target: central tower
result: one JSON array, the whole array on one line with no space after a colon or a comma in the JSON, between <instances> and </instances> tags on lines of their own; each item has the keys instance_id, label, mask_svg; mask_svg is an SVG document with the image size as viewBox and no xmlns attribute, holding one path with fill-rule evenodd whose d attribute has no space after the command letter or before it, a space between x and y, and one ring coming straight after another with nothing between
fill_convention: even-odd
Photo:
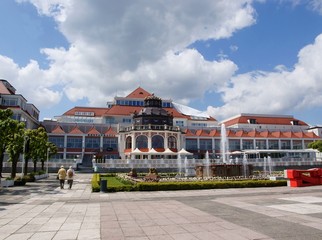
<instances>
[{"instance_id":1,"label":"central tower","mask_svg":"<svg viewBox=\"0 0 322 240\"><path fill-rule=\"evenodd\" d=\"M169 114L166 110L162 108L162 99L153 94L149 96L147 96L144 100L144 106L140 111L139 113L134 113L133 117L133 121L134 125L138 126L139 125L164 125L173 126L173 118L172 114Z\"/></svg>"}]
</instances>

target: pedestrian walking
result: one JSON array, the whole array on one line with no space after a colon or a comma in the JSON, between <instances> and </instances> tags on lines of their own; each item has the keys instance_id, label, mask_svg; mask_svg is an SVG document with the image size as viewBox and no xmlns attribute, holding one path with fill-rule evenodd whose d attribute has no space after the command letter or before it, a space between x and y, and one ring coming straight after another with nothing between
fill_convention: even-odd
<instances>
[{"instance_id":1,"label":"pedestrian walking","mask_svg":"<svg viewBox=\"0 0 322 240\"><path fill-rule=\"evenodd\" d=\"M73 184L73 181L75 173L73 168L72 167L71 165L67 171L67 182L69 185L69 189L71 189Z\"/></svg>"},{"instance_id":2,"label":"pedestrian walking","mask_svg":"<svg viewBox=\"0 0 322 240\"><path fill-rule=\"evenodd\" d=\"M57 173L60 184L60 188L63 189L64 187L64 185L66 177L67 174L65 169L64 166L61 166L61 167L58 172L59 173Z\"/></svg>"}]
</instances>

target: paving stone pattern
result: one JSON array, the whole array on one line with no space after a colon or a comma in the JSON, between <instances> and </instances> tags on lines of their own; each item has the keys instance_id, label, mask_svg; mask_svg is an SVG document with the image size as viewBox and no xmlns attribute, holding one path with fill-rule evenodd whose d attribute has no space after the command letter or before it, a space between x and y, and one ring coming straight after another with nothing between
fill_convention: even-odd
<instances>
[{"instance_id":1,"label":"paving stone pattern","mask_svg":"<svg viewBox=\"0 0 322 240\"><path fill-rule=\"evenodd\" d=\"M90 184L91 174L76 174L73 189L60 189L59 184L54 175L49 178L21 187L4 188L0 190L0 239L13 240L31 239L35 240L58 239L110 239L114 240L127 239L165 240L170 239L185 240L194 239L198 240L211 239L243 240L250 239L259 240L279 239L322 239L322 186L299 188L280 187L272 188L224 189L177 191L104 193L92 193Z\"/></svg>"}]
</instances>

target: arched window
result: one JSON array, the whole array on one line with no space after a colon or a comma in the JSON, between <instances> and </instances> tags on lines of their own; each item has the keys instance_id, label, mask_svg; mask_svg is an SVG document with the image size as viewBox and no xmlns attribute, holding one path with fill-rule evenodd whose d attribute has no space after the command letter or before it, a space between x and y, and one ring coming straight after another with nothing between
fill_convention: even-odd
<instances>
[{"instance_id":1,"label":"arched window","mask_svg":"<svg viewBox=\"0 0 322 240\"><path fill-rule=\"evenodd\" d=\"M152 138L152 148L156 149L157 148L164 148L164 138L162 136L158 135L154 135Z\"/></svg>"},{"instance_id":2,"label":"arched window","mask_svg":"<svg viewBox=\"0 0 322 240\"><path fill-rule=\"evenodd\" d=\"M129 135L126 139L126 147L124 148L128 149L131 149L132 147L132 137L130 136Z\"/></svg>"},{"instance_id":3,"label":"arched window","mask_svg":"<svg viewBox=\"0 0 322 240\"><path fill-rule=\"evenodd\" d=\"M137 137L136 140L136 148L142 149L143 148L148 148L148 140L146 136L142 135L141 135Z\"/></svg>"},{"instance_id":4,"label":"arched window","mask_svg":"<svg viewBox=\"0 0 322 240\"><path fill-rule=\"evenodd\" d=\"M175 137L174 136L170 136L168 139L168 148L171 148L176 149L177 147L177 142Z\"/></svg>"}]
</instances>

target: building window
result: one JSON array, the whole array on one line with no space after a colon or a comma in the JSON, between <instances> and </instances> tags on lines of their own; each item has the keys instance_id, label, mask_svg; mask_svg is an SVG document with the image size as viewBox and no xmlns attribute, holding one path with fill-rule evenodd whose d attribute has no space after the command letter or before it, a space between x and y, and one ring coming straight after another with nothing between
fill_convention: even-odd
<instances>
[{"instance_id":1,"label":"building window","mask_svg":"<svg viewBox=\"0 0 322 240\"><path fill-rule=\"evenodd\" d=\"M256 140L256 148L259 149L267 149L266 144L266 140Z\"/></svg>"},{"instance_id":2,"label":"building window","mask_svg":"<svg viewBox=\"0 0 322 240\"><path fill-rule=\"evenodd\" d=\"M243 145L243 148L244 150L249 149L254 149L253 140L244 140L242 141Z\"/></svg>"},{"instance_id":3,"label":"building window","mask_svg":"<svg viewBox=\"0 0 322 240\"><path fill-rule=\"evenodd\" d=\"M219 139L215 139L214 142L215 149L216 151L220 150L221 146L220 147L221 143L221 140Z\"/></svg>"},{"instance_id":4,"label":"building window","mask_svg":"<svg viewBox=\"0 0 322 240\"><path fill-rule=\"evenodd\" d=\"M256 119L248 119L248 123L251 124L257 124L257 123Z\"/></svg>"},{"instance_id":5,"label":"building window","mask_svg":"<svg viewBox=\"0 0 322 240\"><path fill-rule=\"evenodd\" d=\"M289 140L281 140L281 149L291 149L291 141Z\"/></svg>"},{"instance_id":6,"label":"building window","mask_svg":"<svg viewBox=\"0 0 322 240\"><path fill-rule=\"evenodd\" d=\"M293 140L293 149L303 149L302 145L302 141L300 140Z\"/></svg>"},{"instance_id":7,"label":"building window","mask_svg":"<svg viewBox=\"0 0 322 240\"><path fill-rule=\"evenodd\" d=\"M118 142L117 138L103 138L103 149L106 151L110 151L118 149L118 145L117 141Z\"/></svg>"},{"instance_id":8,"label":"building window","mask_svg":"<svg viewBox=\"0 0 322 240\"><path fill-rule=\"evenodd\" d=\"M148 140L146 136L142 135L141 135L137 137L136 140L136 147L140 149L144 148L148 148Z\"/></svg>"},{"instance_id":9,"label":"building window","mask_svg":"<svg viewBox=\"0 0 322 240\"><path fill-rule=\"evenodd\" d=\"M207 123L192 123L191 125L194 127L207 127Z\"/></svg>"},{"instance_id":10,"label":"building window","mask_svg":"<svg viewBox=\"0 0 322 240\"><path fill-rule=\"evenodd\" d=\"M53 137L55 136L49 136L48 139L48 141L54 144L55 145L57 146L55 147L62 148L64 147L64 138L63 136L59 136Z\"/></svg>"},{"instance_id":11,"label":"building window","mask_svg":"<svg viewBox=\"0 0 322 240\"><path fill-rule=\"evenodd\" d=\"M290 124L295 125L299 125L299 121L298 120L294 120L290 122L292 123Z\"/></svg>"},{"instance_id":12,"label":"building window","mask_svg":"<svg viewBox=\"0 0 322 240\"><path fill-rule=\"evenodd\" d=\"M123 119L123 123L131 123L132 121L132 119L124 118Z\"/></svg>"},{"instance_id":13,"label":"building window","mask_svg":"<svg viewBox=\"0 0 322 240\"><path fill-rule=\"evenodd\" d=\"M200 145L200 150L204 150L207 151L212 150L212 140L210 139L200 139L199 143Z\"/></svg>"},{"instance_id":14,"label":"building window","mask_svg":"<svg viewBox=\"0 0 322 240\"><path fill-rule=\"evenodd\" d=\"M184 121L178 120L179 121L175 121L175 125L181 127L185 126L184 125Z\"/></svg>"},{"instance_id":15,"label":"building window","mask_svg":"<svg viewBox=\"0 0 322 240\"><path fill-rule=\"evenodd\" d=\"M279 149L279 144L278 140L268 140L268 145L269 149Z\"/></svg>"},{"instance_id":16,"label":"building window","mask_svg":"<svg viewBox=\"0 0 322 240\"><path fill-rule=\"evenodd\" d=\"M189 150L198 150L197 139L186 139L186 149Z\"/></svg>"},{"instance_id":17,"label":"building window","mask_svg":"<svg viewBox=\"0 0 322 240\"><path fill-rule=\"evenodd\" d=\"M128 149L131 149L132 147L132 137L130 136L129 135L126 139L126 147L124 148Z\"/></svg>"},{"instance_id":18,"label":"building window","mask_svg":"<svg viewBox=\"0 0 322 240\"><path fill-rule=\"evenodd\" d=\"M229 144L229 149L232 151L236 151L241 150L240 140L238 139L230 139L228 140Z\"/></svg>"},{"instance_id":19,"label":"building window","mask_svg":"<svg viewBox=\"0 0 322 240\"><path fill-rule=\"evenodd\" d=\"M85 140L85 146L86 148L90 148L99 149L100 145L100 138L97 137L93 138L95 137L86 137Z\"/></svg>"},{"instance_id":20,"label":"building window","mask_svg":"<svg viewBox=\"0 0 322 240\"><path fill-rule=\"evenodd\" d=\"M157 148L164 148L164 138L162 136L158 135L154 135L152 138L152 148L156 149Z\"/></svg>"},{"instance_id":21,"label":"building window","mask_svg":"<svg viewBox=\"0 0 322 240\"><path fill-rule=\"evenodd\" d=\"M80 137L67 137L67 148L82 148L82 138Z\"/></svg>"},{"instance_id":22,"label":"building window","mask_svg":"<svg viewBox=\"0 0 322 240\"><path fill-rule=\"evenodd\" d=\"M115 123L115 119L110 117L106 117L108 118L105 118L105 123L108 124L114 124Z\"/></svg>"},{"instance_id":23,"label":"building window","mask_svg":"<svg viewBox=\"0 0 322 240\"><path fill-rule=\"evenodd\" d=\"M174 136L170 136L168 139L168 148L171 148L176 149L177 147L177 142L175 137Z\"/></svg>"}]
</instances>

